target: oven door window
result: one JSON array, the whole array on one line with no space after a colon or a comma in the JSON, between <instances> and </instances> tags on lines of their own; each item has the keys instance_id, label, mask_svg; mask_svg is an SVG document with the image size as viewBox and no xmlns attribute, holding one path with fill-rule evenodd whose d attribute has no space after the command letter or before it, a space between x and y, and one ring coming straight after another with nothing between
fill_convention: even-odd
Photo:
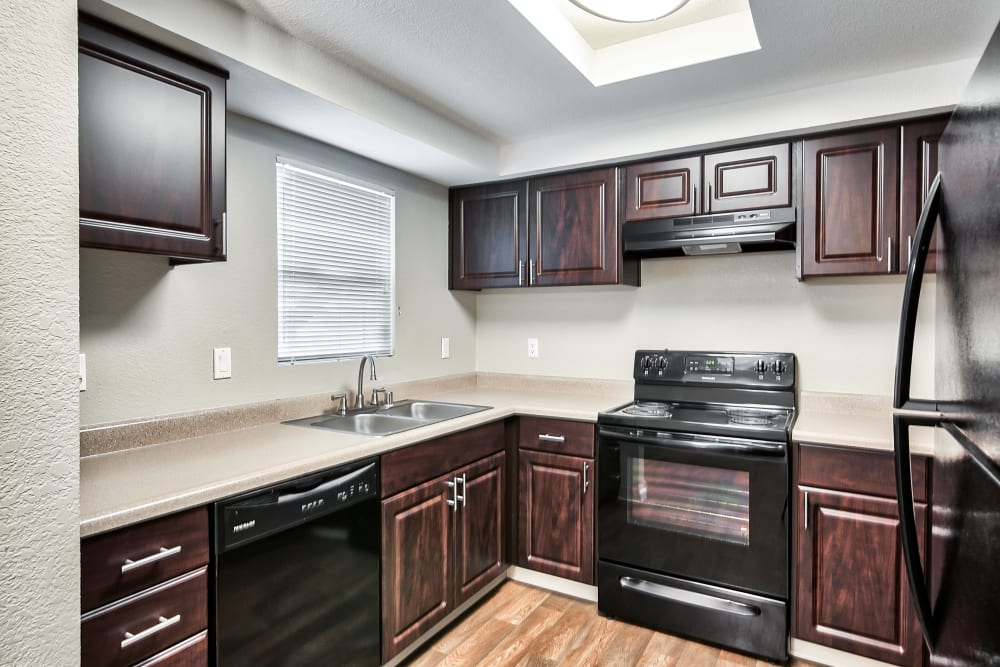
<instances>
[{"instance_id":1,"label":"oven door window","mask_svg":"<svg viewBox=\"0 0 1000 667\"><path fill-rule=\"evenodd\" d=\"M628 460L628 483L622 487L626 494L627 522L634 525L749 546L750 542L750 475L748 471L725 469L645 458L641 455Z\"/></svg>"}]
</instances>

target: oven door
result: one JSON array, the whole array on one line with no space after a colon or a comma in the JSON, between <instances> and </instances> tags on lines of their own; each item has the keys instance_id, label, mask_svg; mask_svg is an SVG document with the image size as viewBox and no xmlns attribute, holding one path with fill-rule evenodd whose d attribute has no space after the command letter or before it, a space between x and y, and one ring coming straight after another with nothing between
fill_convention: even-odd
<instances>
[{"instance_id":1,"label":"oven door","mask_svg":"<svg viewBox=\"0 0 1000 667\"><path fill-rule=\"evenodd\" d=\"M787 448L784 443L654 432L601 425L599 432L598 471L598 556L600 560L786 599L788 594L789 486Z\"/></svg>"}]
</instances>

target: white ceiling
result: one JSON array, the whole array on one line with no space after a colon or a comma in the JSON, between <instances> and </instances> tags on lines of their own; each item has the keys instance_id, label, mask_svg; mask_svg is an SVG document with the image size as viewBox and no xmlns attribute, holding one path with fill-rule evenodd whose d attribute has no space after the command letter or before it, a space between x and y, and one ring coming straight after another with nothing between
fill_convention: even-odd
<instances>
[{"instance_id":1,"label":"white ceiling","mask_svg":"<svg viewBox=\"0 0 1000 667\"><path fill-rule=\"evenodd\" d=\"M453 120L503 144L635 118L712 105L980 55L1000 15L1000 1L987 0L750 0L762 50L595 89L505 0L355 0L328 2L312 0L227 0L254 15L328 53Z\"/></svg>"},{"instance_id":2,"label":"white ceiling","mask_svg":"<svg viewBox=\"0 0 1000 667\"><path fill-rule=\"evenodd\" d=\"M82 7L167 42L231 69L230 107L446 184L614 159L681 146L796 129L889 113L902 113L954 103L1000 17L998 0L749 0L761 50L599 87L592 86L507 0L172 0L79 0ZM743 113L759 115L755 123L736 122ZM798 116L773 111L794 106ZM688 133L674 126L682 122L691 128Z\"/></svg>"}]
</instances>

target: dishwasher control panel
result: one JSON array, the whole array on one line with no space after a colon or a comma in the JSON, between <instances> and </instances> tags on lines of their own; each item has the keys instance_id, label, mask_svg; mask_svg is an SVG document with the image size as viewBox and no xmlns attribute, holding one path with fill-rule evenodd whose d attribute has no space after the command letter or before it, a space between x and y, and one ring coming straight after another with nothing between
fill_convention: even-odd
<instances>
[{"instance_id":1,"label":"dishwasher control panel","mask_svg":"<svg viewBox=\"0 0 1000 667\"><path fill-rule=\"evenodd\" d=\"M376 458L317 473L217 502L215 506L215 545L217 554L297 526L339 510L346 509L370 499L378 500L379 491L378 462Z\"/></svg>"}]
</instances>

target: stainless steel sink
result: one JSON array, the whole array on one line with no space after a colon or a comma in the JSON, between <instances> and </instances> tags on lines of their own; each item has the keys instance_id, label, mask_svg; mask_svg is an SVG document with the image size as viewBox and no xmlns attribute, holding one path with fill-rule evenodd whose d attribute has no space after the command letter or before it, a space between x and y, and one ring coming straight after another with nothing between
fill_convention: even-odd
<instances>
[{"instance_id":1,"label":"stainless steel sink","mask_svg":"<svg viewBox=\"0 0 1000 667\"><path fill-rule=\"evenodd\" d=\"M363 435L384 436L490 409L489 406L484 406L427 401L404 401L389 407L370 408L362 411L350 412L346 415L335 415L327 414L282 422L287 424L332 430Z\"/></svg>"},{"instance_id":2,"label":"stainless steel sink","mask_svg":"<svg viewBox=\"0 0 1000 667\"><path fill-rule=\"evenodd\" d=\"M383 414L429 421L434 422L446 420L463 416L484 410L489 408L482 406L424 401L413 401L392 406L383 410Z\"/></svg>"}]
</instances>

